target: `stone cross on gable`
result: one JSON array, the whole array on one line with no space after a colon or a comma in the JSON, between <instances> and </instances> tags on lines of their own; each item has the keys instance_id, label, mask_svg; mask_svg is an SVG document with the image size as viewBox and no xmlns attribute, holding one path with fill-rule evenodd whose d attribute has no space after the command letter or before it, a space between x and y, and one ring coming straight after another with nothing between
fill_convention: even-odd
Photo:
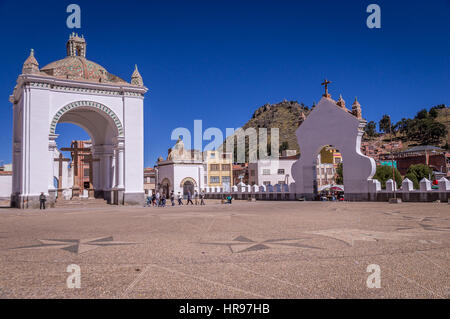
<instances>
[{"instance_id":1,"label":"stone cross on gable","mask_svg":"<svg viewBox=\"0 0 450 319\"><path fill-rule=\"evenodd\" d=\"M329 98L332 96L328 93L328 84L332 83L332 82L327 80L326 78L323 83L320 84L323 85L324 85L325 89L325 94L324 92L323 96Z\"/></svg>"}]
</instances>

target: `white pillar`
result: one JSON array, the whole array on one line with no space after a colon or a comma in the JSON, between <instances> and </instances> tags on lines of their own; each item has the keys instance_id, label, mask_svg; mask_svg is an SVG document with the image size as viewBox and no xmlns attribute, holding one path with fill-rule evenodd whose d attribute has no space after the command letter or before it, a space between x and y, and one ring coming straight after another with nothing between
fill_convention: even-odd
<instances>
[{"instance_id":1,"label":"white pillar","mask_svg":"<svg viewBox=\"0 0 450 319\"><path fill-rule=\"evenodd\" d=\"M52 133L49 137L49 145L48 149L49 155L49 163L50 167L49 172L50 172L48 180L48 190L55 190L54 183L54 168L55 164L54 157L54 152L56 148L56 140L58 136L59 135L53 134ZM58 173L58 179L59 177L59 171ZM61 183L62 185L62 180Z\"/></svg>"},{"instance_id":2,"label":"white pillar","mask_svg":"<svg viewBox=\"0 0 450 319\"><path fill-rule=\"evenodd\" d=\"M103 168L104 174L104 190L110 190L111 188L111 158L113 157L109 154L104 154L104 164Z\"/></svg>"},{"instance_id":3,"label":"white pillar","mask_svg":"<svg viewBox=\"0 0 450 319\"><path fill-rule=\"evenodd\" d=\"M117 154L116 150L113 150L112 161L112 187L115 188L116 188L117 184Z\"/></svg>"},{"instance_id":4,"label":"white pillar","mask_svg":"<svg viewBox=\"0 0 450 319\"><path fill-rule=\"evenodd\" d=\"M117 158L118 169L117 184L117 188L122 189L125 187L124 184L124 152L123 147L119 147L117 151L117 155L118 159Z\"/></svg>"}]
</instances>

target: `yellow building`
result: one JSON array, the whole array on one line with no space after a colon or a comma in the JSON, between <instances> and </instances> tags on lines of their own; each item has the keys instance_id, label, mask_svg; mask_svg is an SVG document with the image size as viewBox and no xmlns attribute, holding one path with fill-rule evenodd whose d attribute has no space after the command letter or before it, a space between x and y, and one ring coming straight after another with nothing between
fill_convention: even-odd
<instances>
[{"instance_id":1,"label":"yellow building","mask_svg":"<svg viewBox=\"0 0 450 319\"><path fill-rule=\"evenodd\" d=\"M206 166L205 179L204 183L211 187L223 187L225 183L226 185L232 186L232 153L222 153L218 151L204 151L204 162Z\"/></svg>"},{"instance_id":2,"label":"yellow building","mask_svg":"<svg viewBox=\"0 0 450 319\"><path fill-rule=\"evenodd\" d=\"M336 168L338 164L342 162L342 156L340 152L338 152L335 148L327 146L327 147L322 148L321 153L320 151L321 159L321 163L326 164L333 164L335 168Z\"/></svg>"}]
</instances>

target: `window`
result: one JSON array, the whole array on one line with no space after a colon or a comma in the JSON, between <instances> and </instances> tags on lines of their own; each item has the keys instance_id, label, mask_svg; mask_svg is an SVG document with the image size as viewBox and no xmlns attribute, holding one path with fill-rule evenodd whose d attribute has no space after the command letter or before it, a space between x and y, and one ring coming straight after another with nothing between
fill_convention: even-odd
<instances>
[{"instance_id":1,"label":"window","mask_svg":"<svg viewBox=\"0 0 450 319\"><path fill-rule=\"evenodd\" d=\"M83 173L85 177L89 177L89 168L85 168L83 172Z\"/></svg>"},{"instance_id":2,"label":"window","mask_svg":"<svg viewBox=\"0 0 450 319\"><path fill-rule=\"evenodd\" d=\"M205 174L204 179L204 183L207 184L207 177Z\"/></svg>"},{"instance_id":3,"label":"window","mask_svg":"<svg viewBox=\"0 0 450 319\"><path fill-rule=\"evenodd\" d=\"M231 167L230 168L230 164L222 164L222 171L229 171Z\"/></svg>"},{"instance_id":4,"label":"window","mask_svg":"<svg viewBox=\"0 0 450 319\"><path fill-rule=\"evenodd\" d=\"M149 183L155 183L155 178L154 177L150 177L149 179Z\"/></svg>"},{"instance_id":5,"label":"window","mask_svg":"<svg viewBox=\"0 0 450 319\"><path fill-rule=\"evenodd\" d=\"M278 169L278 175L284 175L285 174L285 170L283 169Z\"/></svg>"},{"instance_id":6,"label":"window","mask_svg":"<svg viewBox=\"0 0 450 319\"><path fill-rule=\"evenodd\" d=\"M230 183L230 176L222 176L222 183Z\"/></svg>"},{"instance_id":7,"label":"window","mask_svg":"<svg viewBox=\"0 0 450 319\"><path fill-rule=\"evenodd\" d=\"M220 169L220 165L218 164L211 164L210 167L210 171L219 171Z\"/></svg>"},{"instance_id":8,"label":"window","mask_svg":"<svg viewBox=\"0 0 450 319\"><path fill-rule=\"evenodd\" d=\"M263 170L262 174L265 175L270 175L270 169L263 169Z\"/></svg>"},{"instance_id":9,"label":"window","mask_svg":"<svg viewBox=\"0 0 450 319\"><path fill-rule=\"evenodd\" d=\"M220 183L220 177L218 176L210 176L210 183Z\"/></svg>"},{"instance_id":10,"label":"window","mask_svg":"<svg viewBox=\"0 0 450 319\"><path fill-rule=\"evenodd\" d=\"M327 173L328 175L332 175L333 173L333 172L332 168L327 168Z\"/></svg>"},{"instance_id":11,"label":"window","mask_svg":"<svg viewBox=\"0 0 450 319\"><path fill-rule=\"evenodd\" d=\"M210 155L211 158L214 159L216 154L214 153L216 152L211 152Z\"/></svg>"},{"instance_id":12,"label":"window","mask_svg":"<svg viewBox=\"0 0 450 319\"><path fill-rule=\"evenodd\" d=\"M251 172L251 176L255 176L255 170L251 170L250 174Z\"/></svg>"}]
</instances>

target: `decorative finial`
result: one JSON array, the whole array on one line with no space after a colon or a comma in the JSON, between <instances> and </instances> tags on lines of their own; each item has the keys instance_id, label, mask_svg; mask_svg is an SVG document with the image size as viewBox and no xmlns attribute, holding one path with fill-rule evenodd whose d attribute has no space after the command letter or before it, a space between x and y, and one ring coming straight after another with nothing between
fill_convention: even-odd
<instances>
[{"instance_id":1,"label":"decorative finial","mask_svg":"<svg viewBox=\"0 0 450 319\"><path fill-rule=\"evenodd\" d=\"M137 64L135 64L135 68L133 73L131 77L131 84L139 86L143 86L143 81L142 77L139 72L137 66Z\"/></svg>"},{"instance_id":2,"label":"decorative finial","mask_svg":"<svg viewBox=\"0 0 450 319\"><path fill-rule=\"evenodd\" d=\"M352 111L351 113L359 119L362 119L362 112L360 104L358 101L356 96L355 95L355 100L352 106Z\"/></svg>"},{"instance_id":3,"label":"decorative finial","mask_svg":"<svg viewBox=\"0 0 450 319\"><path fill-rule=\"evenodd\" d=\"M327 80L326 78L323 83L320 84L323 85L324 85L325 89L325 93L322 95L327 98L331 98L331 96L328 92L328 84L332 83L332 82Z\"/></svg>"},{"instance_id":4,"label":"decorative finial","mask_svg":"<svg viewBox=\"0 0 450 319\"><path fill-rule=\"evenodd\" d=\"M337 102L336 103L338 106L344 109L346 109L345 106L345 101L342 97L342 94L340 94L340 96Z\"/></svg>"},{"instance_id":5,"label":"decorative finial","mask_svg":"<svg viewBox=\"0 0 450 319\"><path fill-rule=\"evenodd\" d=\"M34 50L32 49L31 48L29 57L26 60L23 65L22 73L25 74L35 74L39 73L39 65L35 57L34 56Z\"/></svg>"}]
</instances>

